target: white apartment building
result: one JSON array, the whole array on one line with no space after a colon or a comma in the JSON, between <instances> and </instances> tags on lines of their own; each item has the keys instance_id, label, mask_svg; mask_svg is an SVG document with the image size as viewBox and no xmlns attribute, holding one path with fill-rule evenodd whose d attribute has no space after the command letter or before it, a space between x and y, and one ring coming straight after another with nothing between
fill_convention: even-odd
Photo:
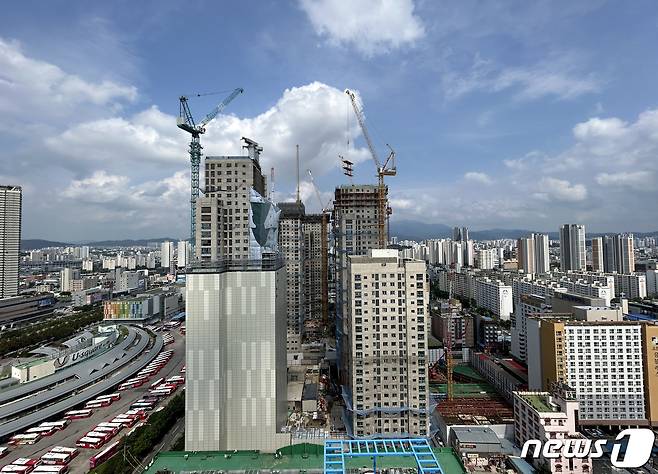
<instances>
[{"instance_id":1,"label":"white apartment building","mask_svg":"<svg viewBox=\"0 0 658 474\"><path fill-rule=\"evenodd\" d=\"M399 259L396 249L386 250L370 250L367 256L350 256L347 275L346 340L346 386L344 392L349 434L357 438L382 437L425 437L429 435L429 382L427 372L427 335L426 320L429 316L429 288L425 261Z\"/></svg>"},{"instance_id":2,"label":"white apartment building","mask_svg":"<svg viewBox=\"0 0 658 474\"><path fill-rule=\"evenodd\" d=\"M22 189L18 186L4 186L0 185L0 299L18 296L21 230Z\"/></svg>"},{"instance_id":3,"label":"white apartment building","mask_svg":"<svg viewBox=\"0 0 658 474\"><path fill-rule=\"evenodd\" d=\"M596 237L592 239L592 272L605 272L604 261L604 243L602 237Z\"/></svg>"},{"instance_id":4,"label":"white apartment building","mask_svg":"<svg viewBox=\"0 0 658 474\"><path fill-rule=\"evenodd\" d=\"M69 292L73 291L72 286L72 281L80 278L80 271L76 269L66 267L60 270L60 291L65 292Z\"/></svg>"},{"instance_id":5,"label":"white apartment building","mask_svg":"<svg viewBox=\"0 0 658 474\"><path fill-rule=\"evenodd\" d=\"M646 287L647 297L653 297L658 296L658 270L652 269L648 269L645 274Z\"/></svg>"},{"instance_id":6,"label":"white apartment building","mask_svg":"<svg viewBox=\"0 0 658 474\"><path fill-rule=\"evenodd\" d=\"M515 304L514 311L511 318L511 354L517 359L524 362L527 362L527 320L530 315L537 317L543 313L551 313L551 306L547 301L547 297L533 294L521 294Z\"/></svg>"},{"instance_id":7,"label":"white apartment building","mask_svg":"<svg viewBox=\"0 0 658 474\"><path fill-rule=\"evenodd\" d=\"M497 265L497 253L495 248L490 249L482 249L478 250L477 255L477 268L487 270L495 268Z\"/></svg>"},{"instance_id":8,"label":"white apartment building","mask_svg":"<svg viewBox=\"0 0 658 474\"><path fill-rule=\"evenodd\" d=\"M574 390L564 384L553 387L553 392L540 392L536 391L514 392L514 418L515 442L521 448L527 440L540 440L542 447L548 440L585 440L584 436L577 431L579 404ZM534 461L534 466L540 469L544 467L549 473L588 474L592 472L592 462L590 457L580 458L567 458L563 456L553 459L547 459L542 455Z\"/></svg>"},{"instance_id":9,"label":"white apartment building","mask_svg":"<svg viewBox=\"0 0 658 474\"><path fill-rule=\"evenodd\" d=\"M174 246L172 242L168 241L161 242L161 255L160 253L161 262L160 266L163 268L168 269L171 267L174 261Z\"/></svg>"},{"instance_id":10,"label":"white apartment building","mask_svg":"<svg viewBox=\"0 0 658 474\"><path fill-rule=\"evenodd\" d=\"M190 249L189 242L185 240L182 240L177 243L177 268L185 268L189 261L190 253Z\"/></svg>"},{"instance_id":11,"label":"white apartment building","mask_svg":"<svg viewBox=\"0 0 658 474\"><path fill-rule=\"evenodd\" d=\"M498 280L493 280L486 277L476 279L475 286L475 298L477 306L487 309L504 320L509 319L513 309L513 302L512 287Z\"/></svg>"}]
</instances>

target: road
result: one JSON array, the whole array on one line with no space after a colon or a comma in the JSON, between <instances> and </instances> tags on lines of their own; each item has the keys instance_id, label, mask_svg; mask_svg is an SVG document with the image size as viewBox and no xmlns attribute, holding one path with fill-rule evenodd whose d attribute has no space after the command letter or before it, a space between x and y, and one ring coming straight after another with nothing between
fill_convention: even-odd
<instances>
[{"instance_id":1,"label":"road","mask_svg":"<svg viewBox=\"0 0 658 474\"><path fill-rule=\"evenodd\" d=\"M150 383L162 377L166 378L175 375L180 375L180 370L185 364L185 338L176 329L170 332L174 337L174 343L165 346L163 350L173 350L173 356L167 364L159 373L151 377L149 382L141 387L121 392L121 398L108 407L96 409L91 417L86 419L73 420L67 428L48 437L44 437L38 443L31 445L10 447L11 452L4 458L0 462L2 466L9 464L16 459L21 457L32 458L38 458L47 452L53 446L76 447L75 442L101 422L109 421L119 414L129 410L129 406L148 392ZM74 474L81 474L89 471L89 458L101 450L79 449L80 453L69 466L70 472ZM182 388L179 388L172 396L165 398L159 405L165 405ZM111 441L114 442L129 430L124 429Z\"/></svg>"}]
</instances>

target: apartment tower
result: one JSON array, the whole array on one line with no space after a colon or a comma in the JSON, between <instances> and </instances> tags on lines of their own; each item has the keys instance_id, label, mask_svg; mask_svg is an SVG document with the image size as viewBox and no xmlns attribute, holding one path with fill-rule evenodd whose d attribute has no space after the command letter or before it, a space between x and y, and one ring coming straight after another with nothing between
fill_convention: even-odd
<instances>
[{"instance_id":1,"label":"apartment tower","mask_svg":"<svg viewBox=\"0 0 658 474\"><path fill-rule=\"evenodd\" d=\"M348 257L345 319L346 353L344 371L345 377L344 396L348 433L356 438L373 437L427 437L429 433L429 388L426 370L427 338L426 320L429 316L429 286L425 261L400 259L397 250L375 249L362 256L353 255Z\"/></svg>"},{"instance_id":2,"label":"apartment tower","mask_svg":"<svg viewBox=\"0 0 658 474\"><path fill-rule=\"evenodd\" d=\"M578 224L566 224L560 227L560 243L561 265L562 271L572 270L577 271L586 270L585 230L585 226Z\"/></svg>"},{"instance_id":3,"label":"apartment tower","mask_svg":"<svg viewBox=\"0 0 658 474\"><path fill-rule=\"evenodd\" d=\"M18 186L0 186L0 299L11 297L18 295L21 230L22 189Z\"/></svg>"}]
</instances>

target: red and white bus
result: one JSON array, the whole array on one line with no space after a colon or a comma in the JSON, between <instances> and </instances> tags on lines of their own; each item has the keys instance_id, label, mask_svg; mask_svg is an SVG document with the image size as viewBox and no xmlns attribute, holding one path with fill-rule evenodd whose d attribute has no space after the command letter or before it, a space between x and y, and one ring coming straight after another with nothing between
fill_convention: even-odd
<instances>
[{"instance_id":1,"label":"red and white bus","mask_svg":"<svg viewBox=\"0 0 658 474\"><path fill-rule=\"evenodd\" d=\"M31 434L21 434L15 435L8 440L8 444L13 445L29 445L34 444L41 440L42 436L36 432Z\"/></svg>"},{"instance_id":2,"label":"red and white bus","mask_svg":"<svg viewBox=\"0 0 658 474\"><path fill-rule=\"evenodd\" d=\"M69 454L65 453L60 453L50 451L42 455L40 459L43 464L54 465L68 465L74 457Z\"/></svg>"},{"instance_id":3,"label":"red and white bus","mask_svg":"<svg viewBox=\"0 0 658 474\"><path fill-rule=\"evenodd\" d=\"M0 469L0 473L8 473L27 474L33 471L34 467L30 466L10 464L5 466Z\"/></svg>"},{"instance_id":4,"label":"red and white bus","mask_svg":"<svg viewBox=\"0 0 658 474\"><path fill-rule=\"evenodd\" d=\"M102 422L98 424L98 427L108 427L117 429L119 431L123 428L123 424L117 422L111 421L109 422Z\"/></svg>"},{"instance_id":5,"label":"red and white bus","mask_svg":"<svg viewBox=\"0 0 658 474\"><path fill-rule=\"evenodd\" d=\"M55 427L49 426L44 427L40 426L32 428L26 430L26 434L32 434L36 433L41 435L42 436L49 436L53 434L58 431Z\"/></svg>"},{"instance_id":6,"label":"red and white bus","mask_svg":"<svg viewBox=\"0 0 658 474\"><path fill-rule=\"evenodd\" d=\"M120 415L112 420L112 423L121 424L123 427L128 428L132 427L137 421L139 419L136 417L125 417Z\"/></svg>"},{"instance_id":7,"label":"red and white bus","mask_svg":"<svg viewBox=\"0 0 658 474\"><path fill-rule=\"evenodd\" d=\"M141 400L134 403L130 406L131 409L152 410L155 406L153 402L149 402L142 400Z\"/></svg>"},{"instance_id":8,"label":"red and white bus","mask_svg":"<svg viewBox=\"0 0 658 474\"><path fill-rule=\"evenodd\" d=\"M5 447L0 447L0 458L2 458L7 455L10 451L9 448Z\"/></svg>"},{"instance_id":9,"label":"red and white bus","mask_svg":"<svg viewBox=\"0 0 658 474\"><path fill-rule=\"evenodd\" d=\"M113 401L117 401L121 399L121 394L119 393L113 393L111 394L103 395L96 397L96 400L110 399Z\"/></svg>"},{"instance_id":10,"label":"red and white bus","mask_svg":"<svg viewBox=\"0 0 658 474\"><path fill-rule=\"evenodd\" d=\"M95 433L102 433L112 437L116 436L116 435L119 431L120 430L115 427L102 426L98 426L93 429L94 434Z\"/></svg>"},{"instance_id":11,"label":"red and white bus","mask_svg":"<svg viewBox=\"0 0 658 474\"><path fill-rule=\"evenodd\" d=\"M55 446L50 449L50 452L55 453L62 453L70 455L71 459L75 458L79 453L79 450L76 448L72 448L59 446Z\"/></svg>"},{"instance_id":12,"label":"red and white bus","mask_svg":"<svg viewBox=\"0 0 658 474\"><path fill-rule=\"evenodd\" d=\"M95 455L90 458L90 470L95 468L109 459L115 454L117 453L119 445L118 441L109 445L104 449Z\"/></svg>"},{"instance_id":13,"label":"red and white bus","mask_svg":"<svg viewBox=\"0 0 658 474\"><path fill-rule=\"evenodd\" d=\"M150 387L153 388L158 385L164 381L164 378L160 378L151 384Z\"/></svg>"},{"instance_id":14,"label":"red and white bus","mask_svg":"<svg viewBox=\"0 0 658 474\"><path fill-rule=\"evenodd\" d=\"M113 438L114 436L112 432L106 432L96 431L95 429L85 434L86 437L103 439L104 442L106 442Z\"/></svg>"},{"instance_id":15,"label":"red and white bus","mask_svg":"<svg viewBox=\"0 0 658 474\"><path fill-rule=\"evenodd\" d=\"M64 419L64 420L52 422L44 422L39 425L41 427L49 427L51 426L57 429L57 430L61 430L65 428L70 424L70 420L68 419Z\"/></svg>"},{"instance_id":16,"label":"red and white bus","mask_svg":"<svg viewBox=\"0 0 658 474\"><path fill-rule=\"evenodd\" d=\"M65 413L64 418L71 420L87 418L91 416L93 412L93 410L89 409L84 409L80 410L73 410Z\"/></svg>"},{"instance_id":17,"label":"red and white bus","mask_svg":"<svg viewBox=\"0 0 658 474\"><path fill-rule=\"evenodd\" d=\"M161 397L165 397L171 395L171 393L175 390L170 387L167 388L160 388L153 390L149 391L149 394L153 396Z\"/></svg>"},{"instance_id":18,"label":"red and white bus","mask_svg":"<svg viewBox=\"0 0 658 474\"><path fill-rule=\"evenodd\" d=\"M142 420L145 420L148 416L145 412L144 410L136 409L131 409L129 410L122 415L124 416L137 417Z\"/></svg>"},{"instance_id":19,"label":"red and white bus","mask_svg":"<svg viewBox=\"0 0 658 474\"><path fill-rule=\"evenodd\" d=\"M32 473L42 474L47 473L52 473L57 474L68 473L68 466L64 465L41 465L36 467Z\"/></svg>"},{"instance_id":20,"label":"red and white bus","mask_svg":"<svg viewBox=\"0 0 658 474\"><path fill-rule=\"evenodd\" d=\"M167 383L172 384L181 385L185 383L185 378L182 376L171 376L164 381Z\"/></svg>"},{"instance_id":21,"label":"red and white bus","mask_svg":"<svg viewBox=\"0 0 658 474\"><path fill-rule=\"evenodd\" d=\"M85 436L76 441L76 445L82 448L91 449L98 449L104 445L106 441L102 438L94 438Z\"/></svg>"},{"instance_id":22,"label":"red and white bus","mask_svg":"<svg viewBox=\"0 0 658 474\"><path fill-rule=\"evenodd\" d=\"M103 399L101 400L94 400L90 401L85 404L85 408L89 408L90 409L106 407L111 405L112 401L111 399Z\"/></svg>"}]
</instances>

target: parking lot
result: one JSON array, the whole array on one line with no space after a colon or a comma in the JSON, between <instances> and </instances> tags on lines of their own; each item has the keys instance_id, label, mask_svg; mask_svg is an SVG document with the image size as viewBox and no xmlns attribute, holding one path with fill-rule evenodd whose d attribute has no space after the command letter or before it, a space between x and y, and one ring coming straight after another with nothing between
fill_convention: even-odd
<instances>
[{"instance_id":1,"label":"parking lot","mask_svg":"<svg viewBox=\"0 0 658 474\"><path fill-rule=\"evenodd\" d=\"M174 353L169 361L157 374L150 377L149 382L140 387L122 391L120 400L114 401L110 406L94 409L91 417L87 418L74 420L63 430L41 439L38 443L31 445L9 446L10 453L0 460L0 466L4 466L19 458L28 458L37 459L48 451L52 446L77 447L75 442L100 423L111 420L116 416L129 410L131 405L146 394L149 390L152 382L161 378L166 378L176 375L185 375L179 372L185 364L185 350L184 337L176 330L162 332L163 335L169 333L174 337L174 342L164 346L163 351L170 350ZM89 458L103 449L86 449L78 448L80 453L69 465L70 473L86 473L89 469ZM170 396L163 399L157 406L163 406L176 394L180 392L182 386ZM131 430L124 428L111 442L118 440Z\"/></svg>"}]
</instances>

